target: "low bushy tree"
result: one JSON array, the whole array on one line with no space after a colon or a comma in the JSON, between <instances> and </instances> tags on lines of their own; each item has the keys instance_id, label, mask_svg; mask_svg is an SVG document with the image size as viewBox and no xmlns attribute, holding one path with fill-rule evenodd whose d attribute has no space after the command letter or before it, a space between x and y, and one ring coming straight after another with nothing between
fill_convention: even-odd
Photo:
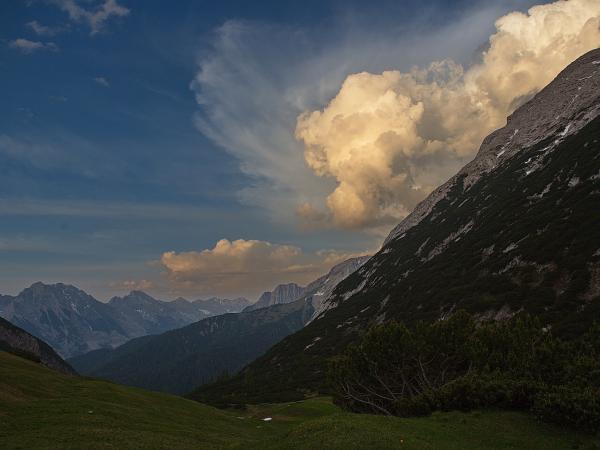
<instances>
[{"instance_id":1,"label":"low bushy tree","mask_svg":"<svg viewBox=\"0 0 600 450\"><path fill-rule=\"evenodd\" d=\"M350 411L403 416L425 415L435 410L469 410L474 408L499 407L533 411L543 420L571 424L577 427L595 430L600 427L600 327L596 326L578 340L566 342L555 337L535 319L525 315L504 321L478 322L465 312L459 312L444 320L432 323L421 323L410 329L401 323L393 322L371 328L357 344L351 346L331 363L330 372L336 402Z\"/></svg>"}]
</instances>

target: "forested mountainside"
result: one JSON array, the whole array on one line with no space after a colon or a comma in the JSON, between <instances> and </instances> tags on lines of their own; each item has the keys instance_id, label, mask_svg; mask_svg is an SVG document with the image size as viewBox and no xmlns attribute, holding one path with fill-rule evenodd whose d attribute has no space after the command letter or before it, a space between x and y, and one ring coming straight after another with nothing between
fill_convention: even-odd
<instances>
[{"instance_id":1,"label":"forested mountainside","mask_svg":"<svg viewBox=\"0 0 600 450\"><path fill-rule=\"evenodd\" d=\"M314 312L309 302L302 299L295 302L234 314L225 314L204 319L188 326L161 334L134 339L115 349L101 349L70 359L70 363L82 374L108 379L122 384L178 394L185 394L201 384L211 381L227 373L234 373L257 357L286 336L302 328Z\"/></svg>"},{"instance_id":2,"label":"forested mountainside","mask_svg":"<svg viewBox=\"0 0 600 450\"><path fill-rule=\"evenodd\" d=\"M220 404L267 400L277 398L300 398L307 392L326 389L327 359L340 352L371 325L396 320L411 324L420 321L437 321L462 308L481 317L502 319L524 310L536 316L557 335L567 338L578 335L600 316L600 50L593 50L572 63L550 84L508 118L507 125L485 139L475 159L425 200L392 232L379 252L361 268L338 285L327 303L327 310L305 328L285 339L232 379L201 388L193 398Z\"/></svg>"}]
</instances>

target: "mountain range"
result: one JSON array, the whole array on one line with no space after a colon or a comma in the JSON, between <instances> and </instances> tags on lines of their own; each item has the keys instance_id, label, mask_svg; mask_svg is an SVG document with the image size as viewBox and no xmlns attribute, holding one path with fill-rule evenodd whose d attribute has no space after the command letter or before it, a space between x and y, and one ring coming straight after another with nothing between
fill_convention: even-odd
<instances>
[{"instance_id":1,"label":"mountain range","mask_svg":"<svg viewBox=\"0 0 600 450\"><path fill-rule=\"evenodd\" d=\"M562 71L557 78L508 117L506 125L485 138L475 158L443 185L437 188L391 231L377 254L348 260L305 287L289 282L264 293L253 306L246 299L161 302L138 290L103 304L74 286L34 284L15 297L0 296L0 315L57 348L78 372L148 389L183 394L192 391L191 398L217 405L227 405L300 399L311 394L327 392L327 361L339 354L372 326L400 320L412 328L419 322L443 321L460 309L468 311L479 320L501 320L526 312L536 317L549 331L565 339L579 336L600 314L600 93L600 48L581 57Z\"/></svg>"},{"instance_id":2,"label":"mountain range","mask_svg":"<svg viewBox=\"0 0 600 450\"><path fill-rule=\"evenodd\" d=\"M240 298L231 300L213 298L205 300L188 301L181 298L171 302L157 300L140 291L134 291L123 297L114 297L107 303L100 302L85 292L73 286L60 283L50 285L37 282L14 297L10 296L0 296L0 316L50 344L55 349L65 358L84 353L94 349L115 347L133 338L150 334L155 334L181 327L210 316L239 311L249 304L248 300Z\"/></svg>"},{"instance_id":3,"label":"mountain range","mask_svg":"<svg viewBox=\"0 0 600 450\"><path fill-rule=\"evenodd\" d=\"M114 349L99 349L68 360L81 374L109 379L116 382L154 390L165 391L178 394L185 394L200 385L214 380L225 373L234 373L259 356L283 338L299 330L315 317L321 307L321 300L331 293L335 285L366 262L369 257L360 257L351 259L337 265L326 274L303 288L289 284L276 287L270 299L277 299L277 303L257 309L247 308L236 314L226 314L204 319L190 325L158 335L147 336L132 340ZM288 301L297 292L303 292L299 299Z\"/></svg>"},{"instance_id":4,"label":"mountain range","mask_svg":"<svg viewBox=\"0 0 600 450\"><path fill-rule=\"evenodd\" d=\"M200 388L191 397L215 404L229 404L298 399L311 392L327 390L327 361L354 341L372 325L400 320L410 326L420 321L440 321L462 308L483 319L503 319L524 311L536 316L546 328L567 339L578 335L600 316L600 52L599 48L584 55L564 69L550 84L508 117L506 126L490 134L483 142L475 159L447 182L435 190L391 232L381 249L358 270L339 283L324 304L324 312L302 329L280 342L234 377Z\"/></svg>"}]
</instances>

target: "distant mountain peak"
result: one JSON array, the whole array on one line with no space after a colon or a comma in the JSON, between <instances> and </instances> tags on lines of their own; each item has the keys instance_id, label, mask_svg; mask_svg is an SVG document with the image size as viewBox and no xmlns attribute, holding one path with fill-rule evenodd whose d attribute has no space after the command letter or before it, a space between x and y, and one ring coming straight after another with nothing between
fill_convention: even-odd
<instances>
[{"instance_id":1,"label":"distant mountain peak","mask_svg":"<svg viewBox=\"0 0 600 450\"><path fill-rule=\"evenodd\" d=\"M67 357L97 349L117 346L130 339L151 334L156 334L184 326L210 316L231 312L239 312L250 303L246 300L213 301L193 303L186 300L170 302L158 300L140 290L134 290L122 297L114 297L107 303L101 302L77 287L62 283L48 284L37 282L24 289L16 296L0 296L0 316L47 342L63 355Z\"/></svg>"},{"instance_id":2,"label":"distant mountain peak","mask_svg":"<svg viewBox=\"0 0 600 450\"><path fill-rule=\"evenodd\" d=\"M271 291L264 292L255 303L245 308L244 311L250 311L278 304L290 303L302 297L305 292L305 288L295 283L287 283L278 285Z\"/></svg>"},{"instance_id":3,"label":"distant mountain peak","mask_svg":"<svg viewBox=\"0 0 600 450\"><path fill-rule=\"evenodd\" d=\"M143 297L148 298L153 298L153 297L143 291L139 290L131 290L128 295L131 296Z\"/></svg>"},{"instance_id":4,"label":"distant mountain peak","mask_svg":"<svg viewBox=\"0 0 600 450\"><path fill-rule=\"evenodd\" d=\"M130 302L141 303L139 302L152 303L158 302L160 301L146 293L140 290L132 290L126 295L122 297L116 296L110 299L109 304L124 303Z\"/></svg>"},{"instance_id":5,"label":"distant mountain peak","mask_svg":"<svg viewBox=\"0 0 600 450\"><path fill-rule=\"evenodd\" d=\"M24 291L28 290L39 291L47 290L56 291L61 290L59 291L69 290L73 291L84 292L82 290L72 285L59 282L57 283L45 283L41 281L37 281L27 288L24 289Z\"/></svg>"}]
</instances>

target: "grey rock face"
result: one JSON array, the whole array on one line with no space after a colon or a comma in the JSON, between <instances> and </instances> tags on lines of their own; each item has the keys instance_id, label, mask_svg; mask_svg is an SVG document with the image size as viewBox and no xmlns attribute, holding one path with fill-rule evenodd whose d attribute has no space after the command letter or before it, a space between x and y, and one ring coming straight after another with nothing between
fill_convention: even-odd
<instances>
[{"instance_id":1,"label":"grey rock face","mask_svg":"<svg viewBox=\"0 0 600 450\"><path fill-rule=\"evenodd\" d=\"M75 375L76 373L69 364L66 363L49 345L16 326L5 320L0 317L0 350L5 351L33 360L59 372L69 375Z\"/></svg>"},{"instance_id":2,"label":"grey rock face","mask_svg":"<svg viewBox=\"0 0 600 450\"><path fill-rule=\"evenodd\" d=\"M311 303L314 310L313 314L309 321L313 320L323 312L332 306L329 299L334 289L340 282L353 273L369 260L370 255L358 257L349 259L333 267L328 274L309 284L306 288L307 295L306 297Z\"/></svg>"},{"instance_id":3,"label":"grey rock face","mask_svg":"<svg viewBox=\"0 0 600 450\"><path fill-rule=\"evenodd\" d=\"M315 318L323 311L328 308L328 299L336 285L359 268L368 260L370 256L363 256L349 259L335 266L326 274L310 283L305 288L293 283L279 285L272 291L264 292L256 303L245 308L244 311L250 311L278 304L290 303L300 299L305 299L310 303L314 311L310 317L309 322Z\"/></svg>"},{"instance_id":4,"label":"grey rock face","mask_svg":"<svg viewBox=\"0 0 600 450\"><path fill-rule=\"evenodd\" d=\"M63 284L47 285L39 282L25 289L3 308L1 314L6 319L52 345L61 355L66 356L85 352L90 349L117 345L128 339L128 332L119 322L112 308L73 286Z\"/></svg>"},{"instance_id":5,"label":"grey rock face","mask_svg":"<svg viewBox=\"0 0 600 450\"><path fill-rule=\"evenodd\" d=\"M0 316L49 343L64 357L69 357L97 349L114 347L122 344L130 339L151 334L158 334L176 328L182 327L207 317L228 312L237 312L249 303L246 299L217 299L199 300L192 302L182 299L169 302L157 300L140 291L134 291L123 297L114 297L107 303L102 303L78 288L60 283L52 285L47 285L39 282L22 291L17 297L4 296L0 297Z\"/></svg>"},{"instance_id":6,"label":"grey rock face","mask_svg":"<svg viewBox=\"0 0 600 450\"><path fill-rule=\"evenodd\" d=\"M244 309L244 311L250 311L278 304L290 303L302 297L306 289L294 283L290 283L288 284L283 284L279 285L272 291L264 292L260 297L255 304L251 305Z\"/></svg>"}]
</instances>

